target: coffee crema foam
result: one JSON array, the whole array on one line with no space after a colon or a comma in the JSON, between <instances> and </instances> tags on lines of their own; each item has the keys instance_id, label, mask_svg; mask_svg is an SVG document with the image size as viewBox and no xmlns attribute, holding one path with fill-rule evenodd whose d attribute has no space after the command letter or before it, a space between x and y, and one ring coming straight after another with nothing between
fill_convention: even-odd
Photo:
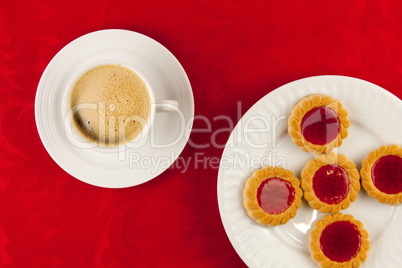
<instances>
[{"instance_id":1,"label":"coffee crema foam","mask_svg":"<svg viewBox=\"0 0 402 268\"><path fill-rule=\"evenodd\" d=\"M74 113L73 120L76 126L83 135L89 140L105 146L112 147L126 142L132 140L140 134L145 126L148 122L151 111L151 98L145 82L133 71L123 66L111 64L105 64L91 69L81 76L74 86L71 94L70 103L70 107Z\"/></svg>"}]
</instances>

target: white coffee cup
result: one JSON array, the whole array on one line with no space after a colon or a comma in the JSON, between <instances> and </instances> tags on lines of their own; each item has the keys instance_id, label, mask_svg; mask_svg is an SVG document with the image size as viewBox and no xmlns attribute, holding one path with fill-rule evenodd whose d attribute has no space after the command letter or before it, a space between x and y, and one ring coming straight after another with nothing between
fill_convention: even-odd
<instances>
[{"instance_id":1,"label":"white coffee cup","mask_svg":"<svg viewBox=\"0 0 402 268\"><path fill-rule=\"evenodd\" d=\"M127 148L139 148L146 143L149 132L153 125L156 112L165 112L178 111L178 102L174 100L155 100L155 96L149 81L137 70L124 62L115 60L105 60L101 61L97 61L77 68L66 86L62 103L62 112L65 124L65 134L70 143L74 145L75 147L83 149L91 149L99 152L110 153L122 152ZM102 65L114 65L126 68L138 75L145 84L149 95L150 103L150 114L147 120L142 120L141 124L142 128L140 133L132 139L128 141L125 136L123 140L119 140L118 145L113 146L107 145L101 141L91 141L85 136L74 121L74 114L81 109L92 109L96 110L107 109L111 109L114 107L106 107L100 103L86 103L80 104L75 107L71 107L71 98L72 92L77 82L84 74L90 70Z\"/></svg>"}]
</instances>

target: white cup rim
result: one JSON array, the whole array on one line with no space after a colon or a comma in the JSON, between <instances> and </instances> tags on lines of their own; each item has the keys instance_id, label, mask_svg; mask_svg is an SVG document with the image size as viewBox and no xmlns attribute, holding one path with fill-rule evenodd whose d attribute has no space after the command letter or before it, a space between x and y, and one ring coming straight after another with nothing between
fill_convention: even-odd
<instances>
[{"instance_id":1,"label":"white cup rim","mask_svg":"<svg viewBox=\"0 0 402 268\"><path fill-rule=\"evenodd\" d=\"M110 60L101 60L92 62L83 66L76 70L69 80L65 89L62 99L62 112L66 136L70 143L79 148L88 149L103 153L113 153L124 152L128 146L130 148L141 146L144 142L154 122L155 112L155 95L149 82L143 74L128 64L122 61L109 59ZM144 81L150 97L150 115L146 123L146 125L139 134L131 140L126 141L116 146L110 147L106 146L104 147L100 147L98 142L92 142L79 131L72 120L72 113L70 105L70 100L73 88L80 77L90 70L98 66L109 65L117 65L129 69L140 77Z\"/></svg>"}]
</instances>

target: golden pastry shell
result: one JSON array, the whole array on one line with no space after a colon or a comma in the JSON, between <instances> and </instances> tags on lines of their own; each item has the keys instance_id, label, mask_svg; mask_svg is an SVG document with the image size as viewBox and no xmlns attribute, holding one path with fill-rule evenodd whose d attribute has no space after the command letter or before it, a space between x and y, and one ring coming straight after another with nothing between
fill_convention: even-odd
<instances>
[{"instance_id":1,"label":"golden pastry shell","mask_svg":"<svg viewBox=\"0 0 402 268\"><path fill-rule=\"evenodd\" d=\"M330 214L323 217L324 218L316 222L314 227L310 234L309 247L312 259L322 268L344 268L348 267L357 268L367 259L369 248L370 250L369 234L364 228L362 223L354 218L352 215L345 215L341 213L337 213L333 215ZM321 235L324 229L329 225L333 223L340 221L347 221L353 224L357 227L360 234L361 242L359 252L353 258L348 261L344 262L339 262L333 261L326 257L321 249L320 240Z\"/></svg>"},{"instance_id":2,"label":"golden pastry shell","mask_svg":"<svg viewBox=\"0 0 402 268\"><path fill-rule=\"evenodd\" d=\"M316 154L330 153L333 149L342 145L342 141L348 136L348 127L350 126L350 122L348 118L348 113L341 102L327 95L319 94L311 94L299 100L297 104L293 107L288 119L288 130L293 142L303 150L309 152ZM336 138L327 144L321 145L314 144L304 139L301 129L301 124L304 117L311 109L318 107L322 107L324 106L330 108L337 114L340 122L340 129Z\"/></svg>"},{"instance_id":3,"label":"golden pastry shell","mask_svg":"<svg viewBox=\"0 0 402 268\"><path fill-rule=\"evenodd\" d=\"M373 165L377 162L377 160L384 156L389 155L394 155L402 157L402 148L398 145L394 144L392 145L386 145L382 146L375 150L371 151L367 157L363 160L362 165L360 172L362 180L362 184L363 188L367 191L368 195L373 198L378 200L380 202L386 204L396 205L402 203L402 192L395 194L388 194L383 192L376 188L371 177L372 173L372 169Z\"/></svg>"},{"instance_id":4,"label":"golden pastry shell","mask_svg":"<svg viewBox=\"0 0 402 268\"><path fill-rule=\"evenodd\" d=\"M303 190L305 199L311 207L324 213L331 212L337 212L350 206L350 204L356 200L360 188L359 173L354 163L345 156L340 154L332 153L330 154L325 154L317 156L314 158L309 160L301 172L301 186ZM313 179L316 172L322 167L327 165L337 165L344 169L348 176L349 182L349 191L346 197L340 202L336 204L329 204L322 201L316 196L313 187Z\"/></svg>"},{"instance_id":5,"label":"golden pastry shell","mask_svg":"<svg viewBox=\"0 0 402 268\"><path fill-rule=\"evenodd\" d=\"M300 181L295 177L291 171L280 167L273 167L269 166L255 171L247 180L243 192L243 204L249 216L250 217L260 224L264 225L273 226L286 223L297 214L297 211L301 205L302 191L300 187ZM262 182L269 178L272 178L277 177L290 182L294 189L295 193L294 199L291 205L284 212L277 214L270 214L266 212L259 206L257 196L258 189Z\"/></svg>"}]
</instances>

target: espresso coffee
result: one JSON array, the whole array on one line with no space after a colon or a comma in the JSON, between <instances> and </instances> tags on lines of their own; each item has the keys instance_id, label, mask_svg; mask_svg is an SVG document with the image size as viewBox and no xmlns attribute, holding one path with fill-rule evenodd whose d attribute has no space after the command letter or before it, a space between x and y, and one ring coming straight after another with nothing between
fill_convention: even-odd
<instances>
[{"instance_id":1,"label":"espresso coffee","mask_svg":"<svg viewBox=\"0 0 402 268\"><path fill-rule=\"evenodd\" d=\"M80 77L73 87L70 100L70 108L73 109L73 117L74 123L78 130L88 139L96 142L101 146L112 147L126 142L132 140L142 132L150 117L151 109L151 98L146 84L141 77L131 70L120 65L108 64L98 66L88 71Z\"/></svg>"}]
</instances>

